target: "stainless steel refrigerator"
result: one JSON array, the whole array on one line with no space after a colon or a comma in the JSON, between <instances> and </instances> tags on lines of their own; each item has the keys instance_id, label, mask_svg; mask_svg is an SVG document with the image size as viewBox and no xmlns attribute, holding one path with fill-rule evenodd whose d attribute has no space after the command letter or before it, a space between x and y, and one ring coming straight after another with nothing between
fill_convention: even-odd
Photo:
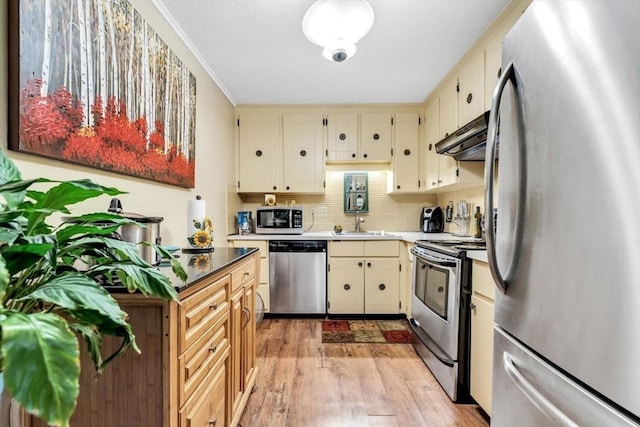
<instances>
[{"instance_id":1,"label":"stainless steel refrigerator","mask_svg":"<svg viewBox=\"0 0 640 427\"><path fill-rule=\"evenodd\" d=\"M495 311L492 426L640 426L640 1L534 1L503 40L503 74L493 95L486 163L486 206L488 213L497 202L497 232L493 233L493 216L487 215L487 247L492 274L498 288ZM494 195L493 172L498 168L497 191ZM496 167L493 158L498 143L500 156Z\"/></svg>"}]
</instances>

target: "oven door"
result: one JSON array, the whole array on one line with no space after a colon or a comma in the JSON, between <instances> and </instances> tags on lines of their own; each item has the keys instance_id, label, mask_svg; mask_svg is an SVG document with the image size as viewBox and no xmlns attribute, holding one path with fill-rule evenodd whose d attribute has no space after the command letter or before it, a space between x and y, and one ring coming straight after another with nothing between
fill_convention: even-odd
<instances>
[{"instance_id":1,"label":"oven door","mask_svg":"<svg viewBox=\"0 0 640 427\"><path fill-rule=\"evenodd\" d=\"M414 326L419 326L439 348L432 349L435 355L441 350L453 361L458 361L458 348L460 289L460 283L459 279L461 261L457 258L445 256L433 252L423 253L415 256L412 286L412 304L411 312L414 322Z\"/></svg>"}]
</instances>

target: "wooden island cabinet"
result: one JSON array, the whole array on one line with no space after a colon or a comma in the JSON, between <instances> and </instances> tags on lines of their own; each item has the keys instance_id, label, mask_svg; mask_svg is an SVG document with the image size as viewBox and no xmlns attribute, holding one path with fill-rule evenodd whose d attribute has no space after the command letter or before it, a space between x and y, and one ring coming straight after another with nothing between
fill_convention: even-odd
<instances>
[{"instance_id":1,"label":"wooden island cabinet","mask_svg":"<svg viewBox=\"0 0 640 427\"><path fill-rule=\"evenodd\" d=\"M255 295L260 262L259 253L256 249L234 248L217 248L210 254L181 254L183 265L189 276L186 284L178 286L179 302L148 298L140 294L129 294L120 289L109 289L129 316L141 354L129 351L109 365L102 374L97 374L82 342L80 393L71 425L79 427L134 427L149 426L182 427L209 426L214 427L237 426L256 379L255 332ZM121 345L117 340L107 339L104 343L103 355ZM32 416L29 425L36 427L46 424ZM203 257L194 261L193 256Z\"/></svg>"}]
</instances>

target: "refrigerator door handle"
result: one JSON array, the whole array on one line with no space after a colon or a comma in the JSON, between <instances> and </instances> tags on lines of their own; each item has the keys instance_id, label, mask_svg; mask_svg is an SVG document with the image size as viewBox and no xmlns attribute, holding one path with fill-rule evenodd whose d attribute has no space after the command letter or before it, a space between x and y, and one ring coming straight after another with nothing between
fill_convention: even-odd
<instances>
[{"instance_id":1,"label":"refrigerator door handle","mask_svg":"<svg viewBox=\"0 0 640 427\"><path fill-rule=\"evenodd\" d=\"M503 364L505 372L522 393L543 413L557 425L565 427L580 427L554 405L522 375L515 365L509 353L505 351L503 354Z\"/></svg>"},{"instance_id":2,"label":"refrigerator door handle","mask_svg":"<svg viewBox=\"0 0 640 427\"><path fill-rule=\"evenodd\" d=\"M492 98L488 128L488 137L486 143L485 170L485 198L486 224L485 230L487 255L491 274L498 289L502 294L506 293L508 286L508 279L501 272L497 263L495 225L493 213L494 187L494 174L499 124L499 111L502 95L506 86L509 81L516 82L516 75L513 63L511 61L505 68L494 91ZM522 216L524 209L519 205L516 224L515 241L514 249L511 254L512 260L511 265L516 265L515 260L518 251L519 241L522 235ZM516 92L518 109L520 105L517 89ZM518 142L523 145L523 138L519 138ZM516 202L521 204L522 200Z\"/></svg>"}]
</instances>

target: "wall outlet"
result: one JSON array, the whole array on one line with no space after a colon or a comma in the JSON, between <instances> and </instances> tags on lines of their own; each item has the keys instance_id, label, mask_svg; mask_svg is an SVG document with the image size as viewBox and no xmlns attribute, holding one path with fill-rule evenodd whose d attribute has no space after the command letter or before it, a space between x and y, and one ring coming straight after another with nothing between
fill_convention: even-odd
<instances>
[{"instance_id":1,"label":"wall outlet","mask_svg":"<svg viewBox=\"0 0 640 427\"><path fill-rule=\"evenodd\" d=\"M316 207L311 209L311 212L314 217L326 217L328 216L328 212L327 207Z\"/></svg>"}]
</instances>

